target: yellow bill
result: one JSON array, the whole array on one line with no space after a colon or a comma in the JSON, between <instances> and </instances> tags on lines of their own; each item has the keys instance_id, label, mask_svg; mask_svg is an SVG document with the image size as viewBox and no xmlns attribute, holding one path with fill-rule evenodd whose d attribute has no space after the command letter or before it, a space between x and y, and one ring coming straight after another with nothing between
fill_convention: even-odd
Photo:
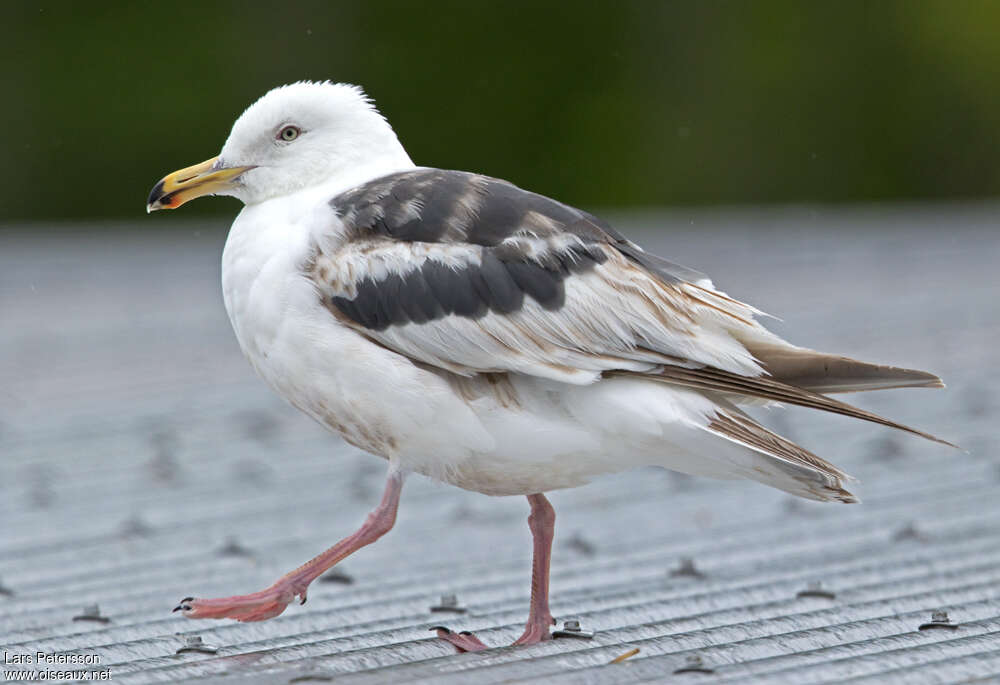
<instances>
[{"instance_id":1,"label":"yellow bill","mask_svg":"<svg viewBox=\"0 0 1000 685\"><path fill-rule=\"evenodd\" d=\"M217 167L218 156L200 163L174 172L166 176L155 185L150 194L147 203L147 213L161 209L175 209L190 200L201 196L218 194L233 187L234 181L253 166L231 167Z\"/></svg>"}]
</instances>

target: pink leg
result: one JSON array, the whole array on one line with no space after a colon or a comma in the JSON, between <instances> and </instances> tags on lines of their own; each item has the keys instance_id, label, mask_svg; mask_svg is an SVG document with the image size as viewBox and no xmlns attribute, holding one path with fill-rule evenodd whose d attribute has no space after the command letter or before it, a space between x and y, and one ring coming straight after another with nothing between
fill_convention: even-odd
<instances>
[{"instance_id":1,"label":"pink leg","mask_svg":"<svg viewBox=\"0 0 1000 685\"><path fill-rule=\"evenodd\" d=\"M549 627L555 623L549 609L549 587L551 552L554 534L555 511L543 493L527 496L532 509L528 520L533 539L532 588L529 616L524 633L514 644L519 645L533 644L550 639Z\"/></svg>"},{"instance_id":2,"label":"pink leg","mask_svg":"<svg viewBox=\"0 0 1000 685\"><path fill-rule=\"evenodd\" d=\"M518 645L528 645L551 639L549 630L554 621L549 609L548 595L550 571L551 551L554 534L555 512L548 500L543 494L528 495L531 511L528 521L533 538L532 582L531 601L528 620L524 632L513 644ZM455 633L443 627L437 627L438 636L448 641L461 651L480 651L488 647L469 632Z\"/></svg>"},{"instance_id":3,"label":"pink leg","mask_svg":"<svg viewBox=\"0 0 1000 685\"><path fill-rule=\"evenodd\" d=\"M389 476L381 502L377 508L369 514L365 522L356 532L293 571L287 574L266 589L252 594L215 599L185 598L174 610L190 618L231 618L241 621L260 621L279 615L296 596L300 596L300 603L305 604L307 587L314 580L340 561L364 546L374 542L390 530L394 525L404 477L403 473L393 470Z\"/></svg>"}]
</instances>

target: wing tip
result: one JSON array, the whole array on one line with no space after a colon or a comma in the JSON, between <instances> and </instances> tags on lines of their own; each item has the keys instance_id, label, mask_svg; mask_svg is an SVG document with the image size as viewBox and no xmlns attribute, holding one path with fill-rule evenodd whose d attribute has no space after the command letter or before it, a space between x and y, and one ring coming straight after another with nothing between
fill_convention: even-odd
<instances>
[{"instance_id":1,"label":"wing tip","mask_svg":"<svg viewBox=\"0 0 1000 685\"><path fill-rule=\"evenodd\" d=\"M756 341L742 341L752 355L757 359L773 379L795 387L824 394L873 391L901 388L945 388L942 379L934 373L916 369L866 362L840 355L830 354L768 340Z\"/></svg>"},{"instance_id":2,"label":"wing tip","mask_svg":"<svg viewBox=\"0 0 1000 685\"><path fill-rule=\"evenodd\" d=\"M856 504L861 502L860 498L843 487L842 480L857 481L849 475L845 474L840 477L830 479L818 487L816 483L804 484L804 489L788 489L787 491L794 495L815 501L846 504Z\"/></svg>"},{"instance_id":3,"label":"wing tip","mask_svg":"<svg viewBox=\"0 0 1000 685\"><path fill-rule=\"evenodd\" d=\"M833 501L845 504L856 504L861 503L861 499L843 488L838 488L835 490L832 489L831 498L827 501Z\"/></svg>"},{"instance_id":4,"label":"wing tip","mask_svg":"<svg viewBox=\"0 0 1000 685\"><path fill-rule=\"evenodd\" d=\"M922 431L900 424L893 422L883 424L893 428L896 428L931 441L968 453L968 451L956 444L932 434Z\"/></svg>"},{"instance_id":5,"label":"wing tip","mask_svg":"<svg viewBox=\"0 0 1000 685\"><path fill-rule=\"evenodd\" d=\"M906 387L942 389L947 387L941 378L935 374L929 372L909 369L900 369L898 370L909 374L909 382L905 381L896 387L902 388Z\"/></svg>"},{"instance_id":6,"label":"wing tip","mask_svg":"<svg viewBox=\"0 0 1000 685\"><path fill-rule=\"evenodd\" d=\"M798 479L794 488L770 482L766 482L765 484L785 491L794 496L814 501L826 503L857 504L862 501L859 497L844 488L839 480L820 485L814 482L807 482Z\"/></svg>"}]
</instances>

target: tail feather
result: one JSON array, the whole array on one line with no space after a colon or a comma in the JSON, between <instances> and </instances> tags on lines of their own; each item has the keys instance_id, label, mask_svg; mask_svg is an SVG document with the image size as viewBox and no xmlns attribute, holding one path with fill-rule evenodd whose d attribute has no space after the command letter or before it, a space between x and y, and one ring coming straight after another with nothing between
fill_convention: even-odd
<instances>
[{"instance_id":1,"label":"tail feather","mask_svg":"<svg viewBox=\"0 0 1000 685\"><path fill-rule=\"evenodd\" d=\"M664 366L652 373L625 371L605 372L616 375L640 376L652 380L735 396L759 398L822 410L864 420L894 428L940 443L953 447L957 446L945 440L829 397L809 389L800 388L767 376L745 376L709 367L691 369L674 366Z\"/></svg>"},{"instance_id":2,"label":"tail feather","mask_svg":"<svg viewBox=\"0 0 1000 685\"><path fill-rule=\"evenodd\" d=\"M789 345L778 345L758 344L748 345L748 349L761 364L772 378L792 386L822 393L854 392L909 387L943 388L945 384L936 375L923 371L875 364Z\"/></svg>"},{"instance_id":3,"label":"tail feather","mask_svg":"<svg viewBox=\"0 0 1000 685\"><path fill-rule=\"evenodd\" d=\"M833 465L789 440L766 429L730 403L722 402L715 416L709 421L706 430L720 437L748 448L768 459L744 466L742 475L798 496L819 501L834 501L853 504L859 500L843 486L842 480L854 480Z\"/></svg>"}]
</instances>

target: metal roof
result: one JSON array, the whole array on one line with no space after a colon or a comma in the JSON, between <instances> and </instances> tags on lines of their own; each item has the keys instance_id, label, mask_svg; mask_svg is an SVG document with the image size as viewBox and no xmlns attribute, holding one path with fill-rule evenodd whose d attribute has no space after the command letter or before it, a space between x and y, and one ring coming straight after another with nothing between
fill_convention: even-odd
<instances>
[{"instance_id":1,"label":"metal roof","mask_svg":"<svg viewBox=\"0 0 1000 685\"><path fill-rule=\"evenodd\" d=\"M491 498L412 478L405 487L396 530L344 562L341 577L313 584L308 603L262 624L190 621L169 612L179 598L256 591L354 529L379 497L383 462L348 447L275 398L241 358L221 304L217 271L225 225L186 225L174 234L75 226L72 232L9 230L0 236L0 464L0 646L9 653L97 655L114 682L436 682L628 683L646 680L680 682L952 682L1000 675L1000 506L996 427L1000 321L996 206L949 206L851 210L803 209L652 213L622 218L617 224L650 249L712 275L718 286L782 318L769 326L801 345L940 372L950 387L943 391L897 391L852 397L858 404L959 442L967 454L847 419L790 409L764 415L765 422L857 476L862 505L826 505L799 500L755 484L695 479L650 468L550 495L558 516L552 575L552 610L559 620L577 619L593 638L563 638L535 646L459 655L427 631L435 623L475 631L490 644L506 644L518 635L527 613L530 546L524 498ZM466 613L431 612L450 593Z\"/></svg>"}]
</instances>

